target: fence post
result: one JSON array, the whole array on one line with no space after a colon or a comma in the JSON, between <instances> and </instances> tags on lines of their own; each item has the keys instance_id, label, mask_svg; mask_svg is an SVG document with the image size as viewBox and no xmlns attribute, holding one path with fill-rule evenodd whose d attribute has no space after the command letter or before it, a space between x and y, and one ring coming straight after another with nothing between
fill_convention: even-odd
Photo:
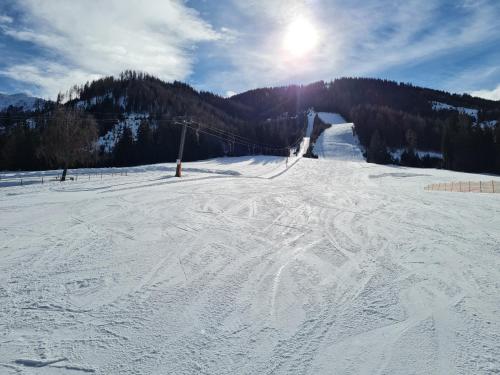
<instances>
[{"instance_id":1,"label":"fence post","mask_svg":"<svg viewBox=\"0 0 500 375\"><path fill-rule=\"evenodd\" d=\"M482 183L480 180L480 193L482 193Z\"/></svg>"},{"instance_id":2,"label":"fence post","mask_svg":"<svg viewBox=\"0 0 500 375\"><path fill-rule=\"evenodd\" d=\"M44 184L44 179L42 175L42 184Z\"/></svg>"},{"instance_id":3,"label":"fence post","mask_svg":"<svg viewBox=\"0 0 500 375\"><path fill-rule=\"evenodd\" d=\"M471 181L468 181L469 191L470 193L471 191Z\"/></svg>"},{"instance_id":4,"label":"fence post","mask_svg":"<svg viewBox=\"0 0 500 375\"><path fill-rule=\"evenodd\" d=\"M495 193L494 181L492 179L492 192Z\"/></svg>"}]
</instances>

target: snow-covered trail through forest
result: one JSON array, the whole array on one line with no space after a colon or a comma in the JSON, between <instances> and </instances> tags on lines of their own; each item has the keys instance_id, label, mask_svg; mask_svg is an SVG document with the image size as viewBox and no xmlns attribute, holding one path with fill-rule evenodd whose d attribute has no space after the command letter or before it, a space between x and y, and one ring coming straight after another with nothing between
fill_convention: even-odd
<instances>
[{"instance_id":1,"label":"snow-covered trail through forest","mask_svg":"<svg viewBox=\"0 0 500 375\"><path fill-rule=\"evenodd\" d=\"M320 159L329 159L353 161L363 161L363 155L357 140L353 133L352 129L354 124L346 122L340 115L331 113L320 112L318 115L322 121L332 126L324 131L323 131L315 143L313 151Z\"/></svg>"},{"instance_id":2,"label":"snow-covered trail through forest","mask_svg":"<svg viewBox=\"0 0 500 375\"><path fill-rule=\"evenodd\" d=\"M165 170L148 169L145 173L104 181L58 183L0 188L0 373L48 374L93 372L100 374L333 374L488 374L500 372L500 201L497 195L423 191L423 187L436 181L473 180L482 177L441 170L403 168L334 159L301 159L284 173L284 158L227 158L185 165L193 169L181 181L165 177Z\"/></svg>"}]
</instances>

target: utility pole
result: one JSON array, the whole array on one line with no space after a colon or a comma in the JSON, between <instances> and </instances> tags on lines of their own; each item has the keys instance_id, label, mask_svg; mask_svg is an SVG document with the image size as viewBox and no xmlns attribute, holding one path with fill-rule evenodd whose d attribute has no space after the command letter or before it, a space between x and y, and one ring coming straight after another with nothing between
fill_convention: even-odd
<instances>
[{"instance_id":1,"label":"utility pole","mask_svg":"<svg viewBox=\"0 0 500 375\"><path fill-rule=\"evenodd\" d=\"M186 120L183 120L183 126L181 135L179 151L178 158L176 162L177 166L176 167L176 173L175 177L181 177L181 165L185 140L186 132L187 129Z\"/></svg>"}]
</instances>

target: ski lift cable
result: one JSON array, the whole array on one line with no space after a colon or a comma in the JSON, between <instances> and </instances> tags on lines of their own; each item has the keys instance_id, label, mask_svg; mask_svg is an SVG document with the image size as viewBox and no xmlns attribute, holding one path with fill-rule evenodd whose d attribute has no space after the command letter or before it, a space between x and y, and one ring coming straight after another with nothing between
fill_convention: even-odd
<instances>
[{"instance_id":1,"label":"ski lift cable","mask_svg":"<svg viewBox=\"0 0 500 375\"><path fill-rule=\"evenodd\" d=\"M187 124L185 126L193 130L197 130L202 133L209 135L224 141L228 143L236 144L244 146L256 146L262 149L265 149L277 151L282 151L288 149L289 149L289 147L285 147L263 146L253 143L249 142L238 141L231 137L218 135L219 134L214 134L204 129L195 128ZM182 124L183 123L176 123L180 125Z\"/></svg>"},{"instance_id":2,"label":"ski lift cable","mask_svg":"<svg viewBox=\"0 0 500 375\"><path fill-rule=\"evenodd\" d=\"M261 143L247 137L218 128L189 119L190 124L195 124L199 127L189 126L188 127L196 131L201 131L206 134L225 140L225 141L247 146L255 146L260 148L264 148L276 150L283 150L295 147L301 142L303 136L301 136L294 142L285 147L277 147L269 144ZM109 117L99 117L95 120L102 122L113 122L120 121L118 117L115 113L98 112L94 112L94 114L100 114L109 115ZM177 116L179 117L167 118L161 118L147 117L158 122L163 122L168 121L175 124L182 125L186 119L179 123L179 119L185 119L185 116ZM31 118L20 115L14 115L0 114L0 119L17 120L27 120ZM201 130L208 129L217 134L215 134L206 131Z\"/></svg>"},{"instance_id":3,"label":"ski lift cable","mask_svg":"<svg viewBox=\"0 0 500 375\"><path fill-rule=\"evenodd\" d=\"M248 138L243 140L245 144L249 144L249 145L267 148L279 150L282 150L293 147L297 145L301 142L303 137L301 136L294 142L284 147L278 147L271 145L258 143L252 140L248 139ZM238 138L239 136L233 133L226 132L226 133L221 135L228 137L231 137L231 140L235 138ZM210 126L206 126L202 129L213 129L218 130L220 129L209 127ZM196 129L200 129L198 128L193 128Z\"/></svg>"},{"instance_id":4,"label":"ski lift cable","mask_svg":"<svg viewBox=\"0 0 500 375\"><path fill-rule=\"evenodd\" d=\"M270 149L280 151L284 149L285 148L270 147L266 146L262 146L254 143L237 140L233 137L229 136L224 136L219 134L215 134L211 132L204 129L197 128L186 124L186 127L204 134L217 138L226 142L240 145L245 146L256 146L263 149Z\"/></svg>"},{"instance_id":5,"label":"ski lift cable","mask_svg":"<svg viewBox=\"0 0 500 375\"><path fill-rule=\"evenodd\" d=\"M223 135L221 136L226 136L230 137L246 142L263 147L270 148L276 148L276 146L255 141L255 140L224 130L214 127L208 126L208 125L193 121L191 124L195 124L199 126L200 129L209 129L214 132Z\"/></svg>"},{"instance_id":6,"label":"ski lift cable","mask_svg":"<svg viewBox=\"0 0 500 375\"><path fill-rule=\"evenodd\" d=\"M221 134L236 138L242 141L247 142L260 147L272 148L276 148L275 146L256 141L253 139L225 130L211 126L206 125L199 122L190 120L191 122L196 124L204 128L209 128L213 131ZM99 112L102 114L111 115L108 117L98 117L96 120L102 123L114 123L120 121L119 117L112 113ZM30 117L22 116L18 116L18 117L0 114L0 119L6 119L16 121L26 120ZM164 121L173 122L178 121L178 119L182 119L186 117L180 117L168 118L164 117L162 118L157 118L152 120L159 122L166 122Z\"/></svg>"}]
</instances>

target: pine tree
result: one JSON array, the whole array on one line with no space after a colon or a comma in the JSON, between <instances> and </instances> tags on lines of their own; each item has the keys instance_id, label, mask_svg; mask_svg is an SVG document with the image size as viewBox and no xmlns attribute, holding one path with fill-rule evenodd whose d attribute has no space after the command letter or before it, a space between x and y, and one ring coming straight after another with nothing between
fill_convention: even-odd
<instances>
[{"instance_id":1,"label":"pine tree","mask_svg":"<svg viewBox=\"0 0 500 375\"><path fill-rule=\"evenodd\" d=\"M390 163L391 159L390 155L388 154L386 145L380 135L378 130L375 130L371 138L370 144L367 151L367 161L373 163L382 164L386 164Z\"/></svg>"},{"instance_id":2,"label":"pine tree","mask_svg":"<svg viewBox=\"0 0 500 375\"><path fill-rule=\"evenodd\" d=\"M149 123L145 120L143 120L140 125L138 129L136 147L137 162L141 164L151 163L153 155L153 135Z\"/></svg>"},{"instance_id":3,"label":"pine tree","mask_svg":"<svg viewBox=\"0 0 500 375\"><path fill-rule=\"evenodd\" d=\"M115 146L114 151L114 158L117 165L123 166L130 165L134 160L134 144L132 132L129 127L125 126L121 135L118 141Z\"/></svg>"}]
</instances>

